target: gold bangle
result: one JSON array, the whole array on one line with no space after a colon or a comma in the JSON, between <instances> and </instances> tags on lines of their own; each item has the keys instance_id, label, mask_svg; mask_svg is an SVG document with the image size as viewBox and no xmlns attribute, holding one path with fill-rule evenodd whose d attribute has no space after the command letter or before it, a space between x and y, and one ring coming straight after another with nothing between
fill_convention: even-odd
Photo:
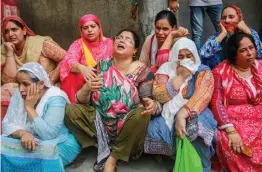
<instances>
[{"instance_id":1,"label":"gold bangle","mask_svg":"<svg viewBox=\"0 0 262 172\"><path fill-rule=\"evenodd\" d=\"M226 131L227 135L233 134L237 134L238 133L237 130L232 131L227 132Z\"/></svg>"}]
</instances>

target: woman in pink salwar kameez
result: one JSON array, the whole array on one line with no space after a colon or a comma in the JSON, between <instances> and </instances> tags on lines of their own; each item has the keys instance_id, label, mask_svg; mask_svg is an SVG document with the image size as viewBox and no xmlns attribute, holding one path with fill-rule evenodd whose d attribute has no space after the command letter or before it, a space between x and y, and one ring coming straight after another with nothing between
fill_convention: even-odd
<instances>
[{"instance_id":1,"label":"woman in pink salwar kameez","mask_svg":"<svg viewBox=\"0 0 262 172\"><path fill-rule=\"evenodd\" d=\"M66 92L72 104L76 103L75 95L78 90L83 86L86 80L96 77L95 68L94 68L100 60L107 60L112 57L113 45L113 40L109 38L103 36L102 28L99 19L94 14L89 14L82 17L79 22L79 27L81 38L77 39L70 47L64 59L60 64L60 69L61 89Z\"/></svg>"},{"instance_id":2,"label":"woman in pink salwar kameez","mask_svg":"<svg viewBox=\"0 0 262 172\"><path fill-rule=\"evenodd\" d=\"M224 61L213 70L215 81L215 87L211 104L212 111L219 125L217 137L217 146L216 151L223 170L235 172L257 172L262 171L262 61L257 60L256 45L253 39L250 35L243 33L238 33L229 38L225 48L225 56L227 60Z\"/></svg>"}]
</instances>

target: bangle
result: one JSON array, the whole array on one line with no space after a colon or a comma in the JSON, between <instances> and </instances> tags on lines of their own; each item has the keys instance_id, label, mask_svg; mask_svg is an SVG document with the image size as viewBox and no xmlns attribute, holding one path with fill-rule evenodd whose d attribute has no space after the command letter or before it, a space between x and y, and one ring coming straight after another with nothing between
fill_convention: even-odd
<instances>
[{"instance_id":1,"label":"bangle","mask_svg":"<svg viewBox=\"0 0 262 172\"><path fill-rule=\"evenodd\" d=\"M237 130L233 130L233 131L226 132L227 134L228 135L233 134L237 134L238 133Z\"/></svg>"},{"instance_id":2,"label":"bangle","mask_svg":"<svg viewBox=\"0 0 262 172\"><path fill-rule=\"evenodd\" d=\"M15 55L13 54L11 55L6 55L6 57L13 57Z\"/></svg>"}]
</instances>

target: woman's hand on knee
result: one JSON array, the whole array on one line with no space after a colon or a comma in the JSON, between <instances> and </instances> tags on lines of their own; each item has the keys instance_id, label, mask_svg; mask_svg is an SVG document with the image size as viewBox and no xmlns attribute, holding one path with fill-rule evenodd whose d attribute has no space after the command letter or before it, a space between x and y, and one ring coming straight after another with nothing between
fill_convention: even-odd
<instances>
[{"instance_id":1,"label":"woman's hand on knee","mask_svg":"<svg viewBox=\"0 0 262 172\"><path fill-rule=\"evenodd\" d=\"M235 133L229 133L228 136L228 146L234 151L232 152L240 154L244 151L244 147L242 141L242 140L239 134L237 132Z\"/></svg>"},{"instance_id":2,"label":"woman's hand on knee","mask_svg":"<svg viewBox=\"0 0 262 172\"><path fill-rule=\"evenodd\" d=\"M33 135L30 133L24 133L21 137L21 145L25 148L32 151L35 150L35 149L38 144L38 143L35 139Z\"/></svg>"}]
</instances>

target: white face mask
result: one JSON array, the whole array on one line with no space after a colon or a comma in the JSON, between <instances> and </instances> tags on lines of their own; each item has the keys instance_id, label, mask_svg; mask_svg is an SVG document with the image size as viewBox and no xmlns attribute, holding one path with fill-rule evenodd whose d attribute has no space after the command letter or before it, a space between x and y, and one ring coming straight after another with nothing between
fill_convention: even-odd
<instances>
[{"instance_id":1,"label":"white face mask","mask_svg":"<svg viewBox=\"0 0 262 172\"><path fill-rule=\"evenodd\" d=\"M195 64L195 62L190 59L184 59L180 61L180 65L186 68L190 71L193 73L191 74L195 74L195 73L198 69L199 66Z\"/></svg>"}]
</instances>

